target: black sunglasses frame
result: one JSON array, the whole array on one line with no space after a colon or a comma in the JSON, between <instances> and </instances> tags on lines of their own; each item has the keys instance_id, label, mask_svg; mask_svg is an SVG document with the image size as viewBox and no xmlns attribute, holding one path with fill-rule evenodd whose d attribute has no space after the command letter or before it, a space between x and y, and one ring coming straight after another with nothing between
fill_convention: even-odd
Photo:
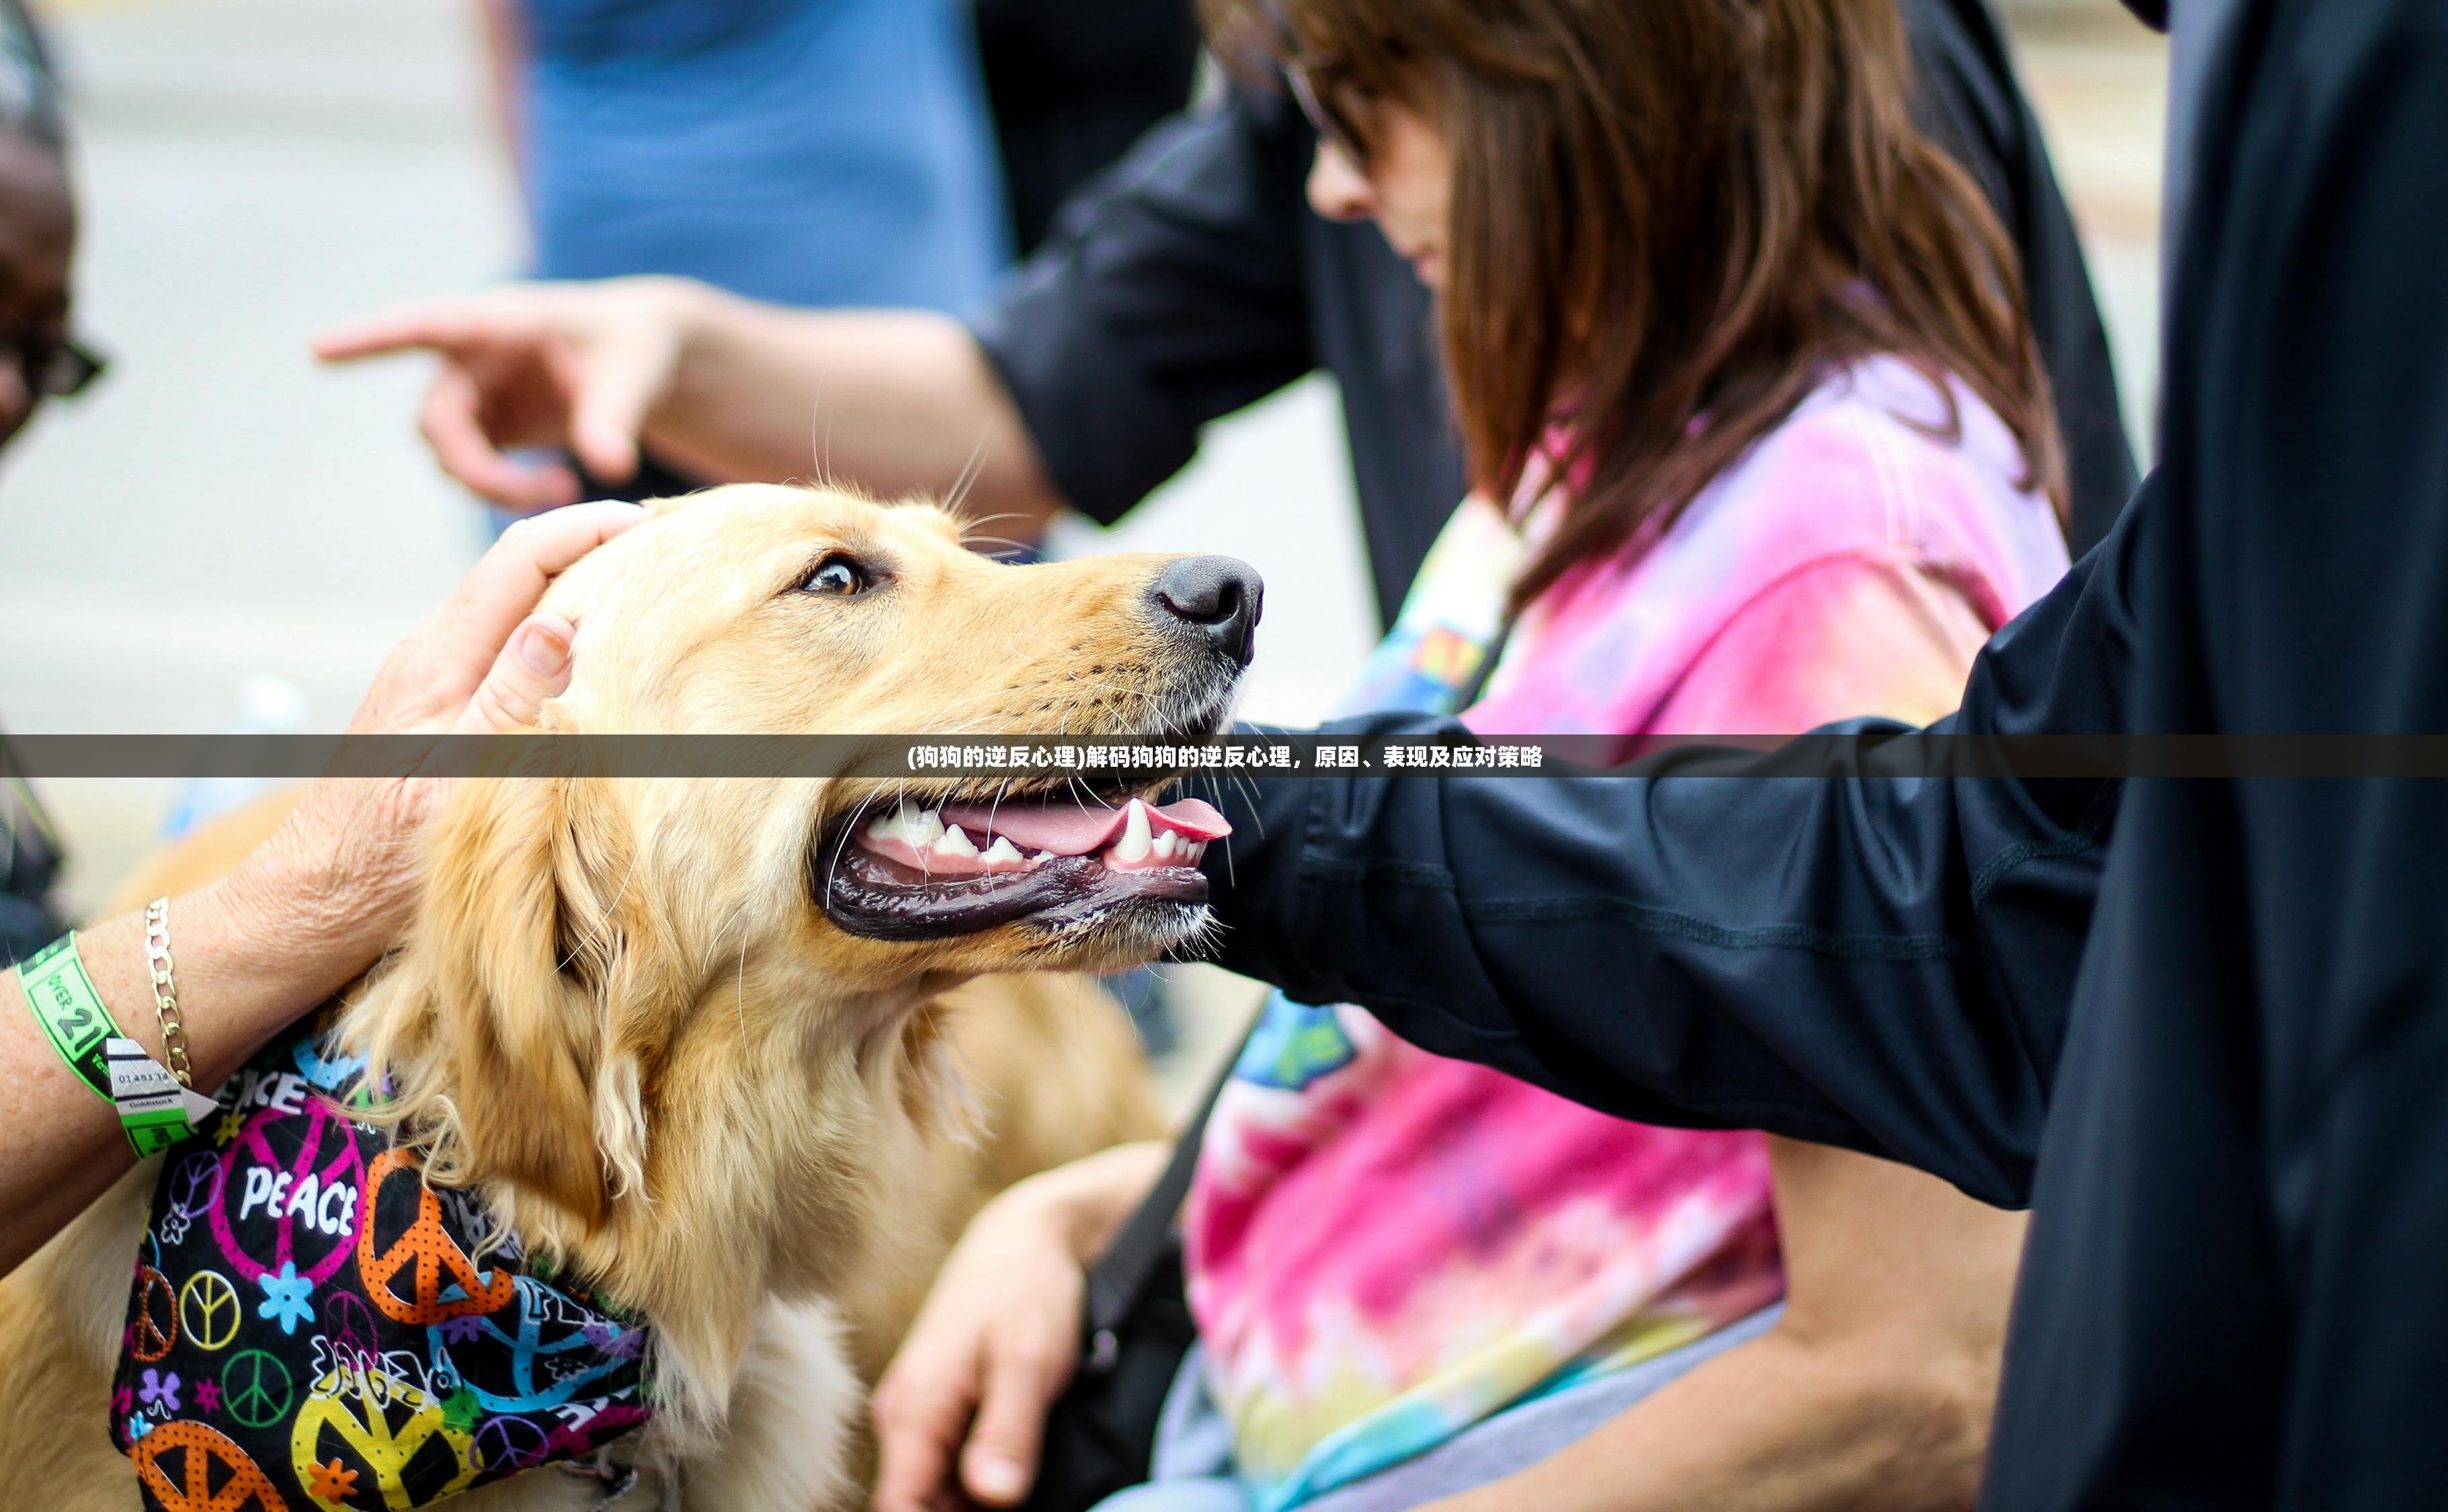
<instances>
[{"instance_id":1,"label":"black sunglasses frame","mask_svg":"<svg viewBox=\"0 0 2448 1512\"><path fill-rule=\"evenodd\" d=\"M70 337L29 325L0 332L0 350L15 361L31 393L44 397L69 398L85 391L106 370L107 360Z\"/></svg>"},{"instance_id":2,"label":"black sunglasses frame","mask_svg":"<svg viewBox=\"0 0 2448 1512\"><path fill-rule=\"evenodd\" d=\"M1365 173L1368 157L1365 135L1332 103L1335 93L1331 86L1320 90L1316 74L1334 66L1330 59L1296 52L1298 38L1277 0L1262 0L1262 8L1275 30L1281 70L1292 98L1321 142L1333 147L1357 168Z\"/></svg>"},{"instance_id":3,"label":"black sunglasses frame","mask_svg":"<svg viewBox=\"0 0 2448 1512\"><path fill-rule=\"evenodd\" d=\"M1298 57L1286 60L1281 66L1291 95L1320 140L1339 152L1359 171L1366 173L1369 157L1365 135L1331 102L1335 96L1331 86L1321 91L1314 76L1320 70L1333 66L1326 60Z\"/></svg>"}]
</instances>

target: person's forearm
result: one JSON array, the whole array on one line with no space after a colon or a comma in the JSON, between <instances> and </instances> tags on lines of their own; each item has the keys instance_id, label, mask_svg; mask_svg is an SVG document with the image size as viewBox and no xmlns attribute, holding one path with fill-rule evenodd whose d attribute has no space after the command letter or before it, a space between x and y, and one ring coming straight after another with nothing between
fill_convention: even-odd
<instances>
[{"instance_id":1,"label":"person's forearm","mask_svg":"<svg viewBox=\"0 0 2448 1512\"><path fill-rule=\"evenodd\" d=\"M2082 804L2001 802L1979 782L1765 778L1419 777L1366 775L1262 780L1211 794L1234 833L1204 859L1218 922L1216 964L1277 986L1299 1002L1351 1002L1428 1052L1479 1062L1617 1117L1667 1125L1750 1127L1901 1160L1939 1175L1986 1201L2013 1206L2026 1190L2097 859ZM1468 734L1456 722L1386 716L1330 725L1334 733L1425 739ZM1967 880L2002 856L1986 914L1963 900ZM2045 912L2021 902L2025 887L2075 895ZM2018 957L2011 980L1995 969L1997 956ZM2019 872L2007 846L2028 841Z\"/></svg>"},{"instance_id":2,"label":"person's forearm","mask_svg":"<svg viewBox=\"0 0 2448 1512\"><path fill-rule=\"evenodd\" d=\"M173 900L170 921L177 986L195 1088L209 1095L277 1032L343 986L373 958L373 943L356 937L351 923L316 908L304 879L267 880L259 864L208 889ZM133 1158L113 1110L65 1064L43 1034L12 971L0 972L0 1125L11 1134L0 1155L0 1274L13 1269L129 1167ZM127 913L79 932L80 958L117 1028L166 1064L140 915Z\"/></svg>"},{"instance_id":3,"label":"person's forearm","mask_svg":"<svg viewBox=\"0 0 2448 1512\"><path fill-rule=\"evenodd\" d=\"M962 499L969 516L1016 515L990 527L995 533L1032 538L1064 501L1045 472L1017 408L967 328L948 316L922 311L803 312L748 301L712 289L675 281L668 294L680 311L681 353L673 386L647 420L647 445L682 468L716 480L837 479L888 498L910 494L948 495L973 467Z\"/></svg>"},{"instance_id":4,"label":"person's forearm","mask_svg":"<svg viewBox=\"0 0 2448 1512\"><path fill-rule=\"evenodd\" d=\"M1570 1445L1520 1472L1437 1504L1432 1512L1509 1512L1528 1506L1557 1512L1947 1512L1974 1504L1987 1436L1990 1381L1969 1368L1954 1379L1913 1360L1883 1361L1790 1337L1780 1328L1716 1356Z\"/></svg>"},{"instance_id":5,"label":"person's forearm","mask_svg":"<svg viewBox=\"0 0 2448 1512\"><path fill-rule=\"evenodd\" d=\"M1161 1139L1116 1146L1032 1177L1014 1190L1043 1201L1070 1254L1083 1265L1091 1264L1104 1251L1122 1223L1146 1199L1171 1155L1172 1144Z\"/></svg>"}]
</instances>

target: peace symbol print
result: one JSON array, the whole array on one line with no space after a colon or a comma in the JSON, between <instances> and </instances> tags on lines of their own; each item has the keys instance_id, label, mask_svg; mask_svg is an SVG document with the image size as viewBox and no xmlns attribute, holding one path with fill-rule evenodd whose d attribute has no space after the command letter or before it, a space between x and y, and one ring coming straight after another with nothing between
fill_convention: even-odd
<instances>
[{"instance_id":1,"label":"peace symbol print","mask_svg":"<svg viewBox=\"0 0 2448 1512\"><path fill-rule=\"evenodd\" d=\"M335 1358L346 1361L378 1360L383 1352L380 1327L367 1302L348 1291L335 1291L325 1299L321 1313L322 1325Z\"/></svg>"},{"instance_id":2,"label":"peace symbol print","mask_svg":"<svg viewBox=\"0 0 2448 1512\"><path fill-rule=\"evenodd\" d=\"M352 1126L323 1101L316 1098L293 1115L270 1106L254 1115L220 1159L220 1182L206 1210L211 1233L239 1279L252 1284L292 1263L297 1276L318 1284L336 1273L350 1256L362 1221L358 1196L366 1172ZM242 1226L254 1237L270 1228L268 1253L249 1248L238 1233Z\"/></svg>"},{"instance_id":3,"label":"peace symbol print","mask_svg":"<svg viewBox=\"0 0 2448 1512\"><path fill-rule=\"evenodd\" d=\"M483 1423L475 1433L473 1456L488 1475L500 1476L544 1464L551 1447L547 1431L535 1420L518 1416L494 1416Z\"/></svg>"},{"instance_id":4,"label":"peace symbol print","mask_svg":"<svg viewBox=\"0 0 2448 1512\"><path fill-rule=\"evenodd\" d=\"M512 1300L515 1277L506 1266L496 1265L480 1271L449 1233L438 1197L422 1184L420 1164L411 1151L392 1148L377 1156L367 1174L357 1248L358 1276L377 1309L394 1321L413 1325L428 1325L497 1311ZM386 1244L377 1234L384 1225L381 1199L386 1182L402 1170L415 1177L415 1217ZM402 1297L392 1288L403 1271L409 1272L413 1295Z\"/></svg>"},{"instance_id":5,"label":"peace symbol print","mask_svg":"<svg viewBox=\"0 0 2448 1512\"><path fill-rule=\"evenodd\" d=\"M178 1315L181 1328L190 1342L206 1352L218 1351L231 1344L242 1320L243 1310L234 1285L218 1272L207 1270L191 1274L180 1289Z\"/></svg>"},{"instance_id":6,"label":"peace symbol print","mask_svg":"<svg viewBox=\"0 0 2448 1512\"><path fill-rule=\"evenodd\" d=\"M148 1265L138 1271L136 1304L132 1310L129 1351L138 1362L152 1363L167 1357L178 1337L178 1301L168 1277Z\"/></svg>"},{"instance_id":7,"label":"peace symbol print","mask_svg":"<svg viewBox=\"0 0 2448 1512\"><path fill-rule=\"evenodd\" d=\"M160 1426L136 1441L127 1450L142 1484L163 1512L289 1512L274 1483L237 1443L206 1425L189 1421L175 1421Z\"/></svg>"},{"instance_id":8,"label":"peace symbol print","mask_svg":"<svg viewBox=\"0 0 2448 1512\"><path fill-rule=\"evenodd\" d=\"M204 1217L219 1195L222 1164L216 1154L206 1151L191 1155L171 1172L162 1187L167 1209L162 1214L160 1228L163 1241L173 1244L182 1243L190 1224Z\"/></svg>"},{"instance_id":9,"label":"peace symbol print","mask_svg":"<svg viewBox=\"0 0 2448 1512\"><path fill-rule=\"evenodd\" d=\"M221 1373L220 1388L223 1409L237 1422L250 1428L264 1428L286 1417L295 1399L295 1388L288 1368L276 1356L259 1349L248 1349L233 1357Z\"/></svg>"},{"instance_id":10,"label":"peace symbol print","mask_svg":"<svg viewBox=\"0 0 2448 1512\"><path fill-rule=\"evenodd\" d=\"M568 1403L593 1385L632 1367L632 1355L605 1349L603 1340L620 1337L624 1330L529 1275L516 1278L516 1304L497 1314L430 1330L429 1338L436 1359L448 1359L486 1409L495 1413L533 1411ZM452 1340L465 1340L454 1350Z\"/></svg>"},{"instance_id":11,"label":"peace symbol print","mask_svg":"<svg viewBox=\"0 0 2448 1512\"><path fill-rule=\"evenodd\" d=\"M400 1379L385 1374L379 1393L367 1376L334 1373L316 1383L292 1427L292 1464L316 1505L327 1512L341 1512L347 1503L316 1492L314 1469L328 1453L346 1477L351 1459L373 1472L373 1488L388 1507L417 1507L464 1490L478 1471L469 1436L430 1394Z\"/></svg>"}]
</instances>

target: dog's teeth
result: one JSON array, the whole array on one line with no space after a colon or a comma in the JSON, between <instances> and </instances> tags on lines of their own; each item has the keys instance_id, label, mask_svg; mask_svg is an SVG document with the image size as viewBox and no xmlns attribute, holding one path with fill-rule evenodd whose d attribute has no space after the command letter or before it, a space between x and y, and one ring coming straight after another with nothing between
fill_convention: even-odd
<instances>
[{"instance_id":1,"label":"dog's teeth","mask_svg":"<svg viewBox=\"0 0 2448 1512\"><path fill-rule=\"evenodd\" d=\"M981 859L989 864L1008 866L1020 866L1024 864L1022 855L1006 836L997 836L992 843L982 854Z\"/></svg>"},{"instance_id":2,"label":"dog's teeth","mask_svg":"<svg viewBox=\"0 0 2448 1512\"><path fill-rule=\"evenodd\" d=\"M1155 836L1152 847L1152 854L1158 859L1170 860L1175 857L1176 850L1176 836L1170 832Z\"/></svg>"},{"instance_id":3,"label":"dog's teeth","mask_svg":"<svg viewBox=\"0 0 2448 1512\"><path fill-rule=\"evenodd\" d=\"M945 831L938 812L918 809L910 800L903 798L890 815L879 820L870 833L879 839L898 839L918 850L924 850L944 834Z\"/></svg>"},{"instance_id":4,"label":"dog's teeth","mask_svg":"<svg viewBox=\"0 0 2448 1512\"><path fill-rule=\"evenodd\" d=\"M1057 855L1049 850L1041 850L1029 858L1032 866L1040 865L1057 859Z\"/></svg>"},{"instance_id":5,"label":"dog's teeth","mask_svg":"<svg viewBox=\"0 0 2448 1512\"><path fill-rule=\"evenodd\" d=\"M1196 864L1202 860L1207 845L1203 840L1187 844L1184 852L1187 861L1191 864Z\"/></svg>"},{"instance_id":6,"label":"dog's teeth","mask_svg":"<svg viewBox=\"0 0 2448 1512\"><path fill-rule=\"evenodd\" d=\"M947 856L975 856L979 854L977 848L958 825L947 828L929 847L934 853Z\"/></svg>"},{"instance_id":7,"label":"dog's teeth","mask_svg":"<svg viewBox=\"0 0 2448 1512\"><path fill-rule=\"evenodd\" d=\"M1114 848L1113 853L1116 859L1128 863L1135 863L1147 859L1154 850L1151 826L1145 807L1139 800L1133 798L1127 810L1124 833Z\"/></svg>"}]
</instances>

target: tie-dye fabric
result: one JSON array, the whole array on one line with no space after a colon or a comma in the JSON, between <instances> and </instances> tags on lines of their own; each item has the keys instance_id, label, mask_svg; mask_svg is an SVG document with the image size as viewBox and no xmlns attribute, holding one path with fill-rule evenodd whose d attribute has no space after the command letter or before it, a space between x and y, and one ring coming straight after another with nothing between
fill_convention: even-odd
<instances>
[{"instance_id":1,"label":"tie-dye fabric","mask_svg":"<svg viewBox=\"0 0 2448 1512\"><path fill-rule=\"evenodd\" d=\"M1701 1338L1782 1295L1765 1143L1757 1134L1653 1128L1603 1117L1488 1069L1433 1057L1393 1038L1359 1008L1297 1005L1272 997L1210 1121L1185 1221L1189 1287L1217 1399L1234 1426L1238 1468L1258 1512L1277 1512L1431 1447L1502 1407ZM1997 417L1958 384L1954 441L1943 393L1903 361L1880 358L1837 374L1681 513L1617 557L1578 569L1522 617L1468 723L1486 734L1614 734L1631 754L1651 734L1778 734L1861 713L1925 720L1948 710L1977 644L2064 571L2067 555L2047 503L2023 489L2020 451ZM1456 513L1348 707L1445 709L1477 669L1525 547L1497 509L1474 501Z\"/></svg>"}]
</instances>

